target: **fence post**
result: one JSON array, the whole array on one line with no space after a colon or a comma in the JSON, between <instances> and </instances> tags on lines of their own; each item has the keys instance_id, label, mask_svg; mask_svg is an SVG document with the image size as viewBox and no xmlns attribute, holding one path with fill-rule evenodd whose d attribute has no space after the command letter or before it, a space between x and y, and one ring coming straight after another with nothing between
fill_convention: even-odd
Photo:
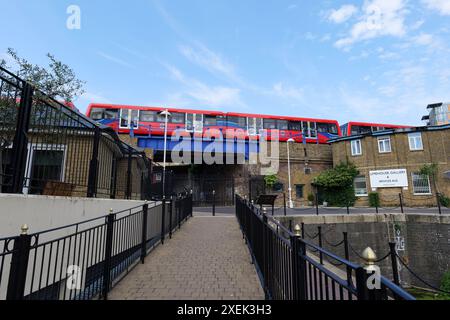
<instances>
[{"instance_id":1,"label":"fence post","mask_svg":"<svg viewBox=\"0 0 450 320\"><path fill-rule=\"evenodd\" d=\"M28 149L28 139L27 137L29 129L32 107L33 87L28 83L24 81L22 92L20 99L20 106L18 110L17 122L12 150L12 157L11 161L12 167L12 181L10 193L19 194L23 192L24 177L25 173Z\"/></svg>"},{"instance_id":2,"label":"fence post","mask_svg":"<svg viewBox=\"0 0 450 320\"><path fill-rule=\"evenodd\" d=\"M147 252L147 231L148 211L148 205L147 201L146 201L143 207L142 233L141 252L141 261L143 265L145 263L145 259Z\"/></svg>"},{"instance_id":3,"label":"fence post","mask_svg":"<svg viewBox=\"0 0 450 320\"><path fill-rule=\"evenodd\" d=\"M283 197L284 209L284 216L287 216L287 212L286 201L286 193L283 193Z\"/></svg>"},{"instance_id":4,"label":"fence post","mask_svg":"<svg viewBox=\"0 0 450 320\"><path fill-rule=\"evenodd\" d=\"M301 232L302 239L305 239L305 232L306 234L305 227L305 223L303 222L302 221L301 226L302 234Z\"/></svg>"},{"instance_id":5,"label":"fence post","mask_svg":"<svg viewBox=\"0 0 450 320\"><path fill-rule=\"evenodd\" d=\"M106 219L106 231L105 254L105 258L103 272L103 282L102 295L104 300L107 300L110 287L111 275L110 277L111 267L111 263L112 247L114 228L115 215L111 209L109 214Z\"/></svg>"},{"instance_id":6,"label":"fence post","mask_svg":"<svg viewBox=\"0 0 450 320\"><path fill-rule=\"evenodd\" d=\"M181 217L182 207L183 201L181 197L180 199L178 199L176 206L178 222L178 229L181 229Z\"/></svg>"},{"instance_id":7,"label":"fence post","mask_svg":"<svg viewBox=\"0 0 450 320\"><path fill-rule=\"evenodd\" d=\"M172 239L172 227L173 211L173 196L170 197L169 216L169 238Z\"/></svg>"},{"instance_id":8,"label":"fence post","mask_svg":"<svg viewBox=\"0 0 450 320\"><path fill-rule=\"evenodd\" d=\"M212 211L214 218L216 215L216 192L217 191L213 190L213 204Z\"/></svg>"},{"instance_id":9,"label":"fence post","mask_svg":"<svg viewBox=\"0 0 450 320\"><path fill-rule=\"evenodd\" d=\"M165 223L166 205L166 200L164 195L163 194L162 205L162 215L161 232L161 243L163 246L165 239Z\"/></svg>"},{"instance_id":10,"label":"fence post","mask_svg":"<svg viewBox=\"0 0 450 320\"><path fill-rule=\"evenodd\" d=\"M355 270L356 285L357 293L357 299L361 301L364 300L369 300L368 290L367 285L367 271L362 267L360 267Z\"/></svg>"},{"instance_id":11,"label":"fence post","mask_svg":"<svg viewBox=\"0 0 450 320\"><path fill-rule=\"evenodd\" d=\"M348 204L347 207L347 215L350 215L350 208Z\"/></svg>"},{"instance_id":12,"label":"fence post","mask_svg":"<svg viewBox=\"0 0 450 320\"><path fill-rule=\"evenodd\" d=\"M319 216L319 205L318 192L316 192L315 200L316 208L316 215Z\"/></svg>"},{"instance_id":13,"label":"fence post","mask_svg":"<svg viewBox=\"0 0 450 320\"><path fill-rule=\"evenodd\" d=\"M306 251L305 244L300 241L301 233L301 227L297 224L294 229L294 235L290 237L291 243L292 282L292 294L293 292L292 300L306 300L306 290L305 285L306 265L304 255Z\"/></svg>"},{"instance_id":14,"label":"fence post","mask_svg":"<svg viewBox=\"0 0 450 320\"><path fill-rule=\"evenodd\" d=\"M404 213L403 198L402 193L400 193L399 196L401 211L401 213Z\"/></svg>"},{"instance_id":15,"label":"fence post","mask_svg":"<svg viewBox=\"0 0 450 320\"><path fill-rule=\"evenodd\" d=\"M366 293L366 300L382 300L381 293L382 289L375 286L373 288L369 288L369 276L377 275L379 268L375 264L377 260L377 257L374 251L369 247L364 250L362 257L365 261L365 265L363 268L365 273L364 278L365 276L365 287L364 289Z\"/></svg>"},{"instance_id":16,"label":"fence post","mask_svg":"<svg viewBox=\"0 0 450 320\"><path fill-rule=\"evenodd\" d=\"M440 193L436 193L437 200L438 210L440 215L442 215L441 201L440 196L441 196Z\"/></svg>"},{"instance_id":17,"label":"fence post","mask_svg":"<svg viewBox=\"0 0 450 320\"><path fill-rule=\"evenodd\" d=\"M344 251L345 259L348 261L350 261L349 247L348 237L348 233L347 232L343 232L344 242ZM351 284L352 282L352 270L350 266L348 264L346 267L347 276L347 280L348 284Z\"/></svg>"},{"instance_id":18,"label":"fence post","mask_svg":"<svg viewBox=\"0 0 450 320\"><path fill-rule=\"evenodd\" d=\"M88 185L87 196L88 198L92 198L96 197L97 190L98 172L98 155L99 147L100 133L100 129L97 125L94 130L94 138L93 143L92 156L90 161L89 168Z\"/></svg>"},{"instance_id":19,"label":"fence post","mask_svg":"<svg viewBox=\"0 0 450 320\"><path fill-rule=\"evenodd\" d=\"M128 149L128 156L127 169L126 188L126 199L131 199L132 188L131 179L132 161L132 154L131 149Z\"/></svg>"},{"instance_id":20,"label":"fence post","mask_svg":"<svg viewBox=\"0 0 450 320\"><path fill-rule=\"evenodd\" d=\"M392 269L394 282L396 285L400 285L400 281L399 276L397 259L396 248L396 244L395 242L389 242L391 261L392 265Z\"/></svg>"},{"instance_id":21,"label":"fence post","mask_svg":"<svg viewBox=\"0 0 450 320\"><path fill-rule=\"evenodd\" d=\"M319 247L322 248L323 248L322 233L322 228L320 225L318 228L318 237ZM320 253L320 264L323 265L323 254L321 250Z\"/></svg>"},{"instance_id":22,"label":"fence post","mask_svg":"<svg viewBox=\"0 0 450 320\"><path fill-rule=\"evenodd\" d=\"M31 236L28 235L28 226L24 225L21 229L21 235L14 240L13 253L12 252L11 264L8 283L6 300L23 300L26 282L27 272L28 268L29 254L31 246Z\"/></svg>"},{"instance_id":23,"label":"fence post","mask_svg":"<svg viewBox=\"0 0 450 320\"><path fill-rule=\"evenodd\" d=\"M263 213L262 234L262 238L263 260L263 264L261 270L263 274L264 284L264 289L267 300L270 296L270 294L268 284L268 276L269 278L268 271L268 243L266 235L266 231L268 220L268 219L265 213Z\"/></svg>"}]
</instances>

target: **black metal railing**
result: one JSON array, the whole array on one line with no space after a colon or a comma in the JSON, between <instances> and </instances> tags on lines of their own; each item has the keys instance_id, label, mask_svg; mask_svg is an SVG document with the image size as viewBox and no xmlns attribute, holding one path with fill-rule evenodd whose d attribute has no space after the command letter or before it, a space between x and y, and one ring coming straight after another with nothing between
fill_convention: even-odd
<instances>
[{"instance_id":1,"label":"black metal railing","mask_svg":"<svg viewBox=\"0 0 450 320\"><path fill-rule=\"evenodd\" d=\"M28 235L25 229L20 236L0 239L0 300L85 300L99 298L106 299L112 287L140 262L144 263L147 255L159 244L163 243L168 234L170 238L173 232L192 216L192 197L188 196L144 205L118 212L112 212L108 215L79 223Z\"/></svg>"},{"instance_id":2,"label":"black metal railing","mask_svg":"<svg viewBox=\"0 0 450 320\"><path fill-rule=\"evenodd\" d=\"M336 255L302 238L302 230L291 231L276 220L264 214L261 210L239 196L236 196L236 214L246 241L251 251L253 260L268 299L285 300L367 300L376 299L385 300L389 299L414 300L414 298L400 287L383 276L379 277L379 287L375 286L372 291L368 284L371 280L373 275L362 266L351 262ZM341 269L329 263L324 263L324 257L341 265Z\"/></svg>"},{"instance_id":3,"label":"black metal railing","mask_svg":"<svg viewBox=\"0 0 450 320\"><path fill-rule=\"evenodd\" d=\"M149 183L151 174L151 162L143 153L122 142L112 128L102 126L78 112L55 100L36 88L30 83L16 76L7 70L0 68L0 193L19 193L45 195L135 199L150 199Z\"/></svg>"}]
</instances>

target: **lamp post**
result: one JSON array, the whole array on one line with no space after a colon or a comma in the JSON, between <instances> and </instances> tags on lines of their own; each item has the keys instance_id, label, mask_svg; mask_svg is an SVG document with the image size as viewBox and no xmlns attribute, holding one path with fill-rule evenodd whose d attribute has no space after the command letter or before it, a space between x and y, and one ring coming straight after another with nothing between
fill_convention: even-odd
<instances>
[{"instance_id":1,"label":"lamp post","mask_svg":"<svg viewBox=\"0 0 450 320\"><path fill-rule=\"evenodd\" d=\"M291 177L290 158L290 144L294 142L295 142L295 140L291 138L287 141L287 150L288 168L288 176L289 190L288 188L289 194L289 208L294 208L294 206L292 198L292 192Z\"/></svg>"},{"instance_id":2,"label":"lamp post","mask_svg":"<svg viewBox=\"0 0 450 320\"><path fill-rule=\"evenodd\" d=\"M167 146L167 132L168 120L171 115L171 113L166 109L160 113L160 115L165 116L164 135L164 146L163 165L163 172L162 187L163 199L165 199L166 193L165 187L166 171L166 166Z\"/></svg>"}]
</instances>

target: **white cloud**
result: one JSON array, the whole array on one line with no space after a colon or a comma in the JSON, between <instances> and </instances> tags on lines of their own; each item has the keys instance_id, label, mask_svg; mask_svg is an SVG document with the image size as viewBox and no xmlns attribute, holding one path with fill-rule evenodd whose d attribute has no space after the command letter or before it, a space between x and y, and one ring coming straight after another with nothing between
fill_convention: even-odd
<instances>
[{"instance_id":1,"label":"white cloud","mask_svg":"<svg viewBox=\"0 0 450 320\"><path fill-rule=\"evenodd\" d=\"M186 77L180 70L173 66L169 65L164 65L174 79L182 85L181 91L170 95L171 104L172 103L176 102L177 105L183 104L184 105L195 105L199 107L215 108L224 107L231 107L238 108L247 107L244 102L242 102L240 95L240 89L231 87L219 86L210 86L196 79Z\"/></svg>"},{"instance_id":2,"label":"white cloud","mask_svg":"<svg viewBox=\"0 0 450 320\"><path fill-rule=\"evenodd\" d=\"M366 1L362 9L363 14L359 17L358 22L353 25L349 31L347 36L342 38L335 42L335 46L339 48L347 48L357 42L371 39L383 36L387 36L402 37L406 32L406 28L404 22L406 13L405 6L406 0L373 0L371 1Z\"/></svg>"},{"instance_id":3,"label":"white cloud","mask_svg":"<svg viewBox=\"0 0 450 320\"><path fill-rule=\"evenodd\" d=\"M284 99L297 100L301 100L303 99L303 95L304 93L302 89L297 87L291 86L280 82L275 84L274 85L272 89L272 93L277 96Z\"/></svg>"},{"instance_id":4,"label":"white cloud","mask_svg":"<svg viewBox=\"0 0 450 320\"><path fill-rule=\"evenodd\" d=\"M413 37L412 41L417 45L428 46L434 43L435 40L432 34L423 33L415 37Z\"/></svg>"},{"instance_id":5,"label":"white cloud","mask_svg":"<svg viewBox=\"0 0 450 320\"><path fill-rule=\"evenodd\" d=\"M351 18L358 10L358 8L353 5L343 5L342 7L336 10L332 10L328 17L328 20L335 23L339 24L344 22Z\"/></svg>"},{"instance_id":6,"label":"white cloud","mask_svg":"<svg viewBox=\"0 0 450 320\"><path fill-rule=\"evenodd\" d=\"M125 61L100 51L96 53L106 60L122 66L130 68L134 68L132 65Z\"/></svg>"},{"instance_id":7,"label":"white cloud","mask_svg":"<svg viewBox=\"0 0 450 320\"><path fill-rule=\"evenodd\" d=\"M441 15L450 15L450 1L448 0L422 0L423 3L430 9L438 11Z\"/></svg>"}]
</instances>

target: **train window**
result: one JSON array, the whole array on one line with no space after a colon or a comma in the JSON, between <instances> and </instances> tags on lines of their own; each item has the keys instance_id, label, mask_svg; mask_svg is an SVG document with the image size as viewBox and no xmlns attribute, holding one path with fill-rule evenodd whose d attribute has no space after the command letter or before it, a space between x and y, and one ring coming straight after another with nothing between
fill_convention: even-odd
<instances>
[{"instance_id":1,"label":"train window","mask_svg":"<svg viewBox=\"0 0 450 320\"><path fill-rule=\"evenodd\" d=\"M329 131L327 132L334 134L338 134L338 128L336 124L329 124Z\"/></svg>"},{"instance_id":2,"label":"train window","mask_svg":"<svg viewBox=\"0 0 450 320\"><path fill-rule=\"evenodd\" d=\"M204 120L204 125L207 126L216 126L217 124L217 117L215 116L205 115Z\"/></svg>"},{"instance_id":3,"label":"train window","mask_svg":"<svg viewBox=\"0 0 450 320\"><path fill-rule=\"evenodd\" d=\"M176 124L184 124L185 120L185 114L183 113L172 113L170 118L170 122Z\"/></svg>"},{"instance_id":4,"label":"train window","mask_svg":"<svg viewBox=\"0 0 450 320\"><path fill-rule=\"evenodd\" d=\"M242 117L236 117L230 116L232 117L228 117L228 123L233 126L237 126L241 128L246 128L247 126L247 119Z\"/></svg>"},{"instance_id":5,"label":"train window","mask_svg":"<svg viewBox=\"0 0 450 320\"><path fill-rule=\"evenodd\" d=\"M277 129L282 130L288 130L288 121L284 120L277 120Z\"/></svg>"},{"instance_id":6,"label":"train window","mask_svg":"<svg viewBox=\"0 0 450 320\"><path fill-rule=\"evenodd\" d=\"M216 121L217 125L224 126L226 126L226 116L220 115L216 117Z\"/></svg>"},{"instance_id":7,"label":"train window","mask_svg":"<svg viewBox=\"0 0 450 320\"><path fill-rule=\"evenodd\" d=\"M104 118L107 119L116 119L118 118L119 110L117 109L106 109L104 113Z\"/></svg>"},{"instance_id":8,"label":"train window","mask_svg":"<svg viewBox=\"0 0 450 320\"><path fill-rule=\"evenodd\" d=\"M141 111L140 114L140 121L143 122L153 122L155 121L156 113L155 111Z\"/></svg>"},{"instance_id":9,"label":"train window","mask_svg":"<svg viewBox=\"0 0 450 320\"><path fill-rule=\"evenodd\" d=\"M264 129L277 129L277 121L274 119L264 119L263 123Z\"/></svg>"},{"instance_id":10,"label":"train window","mask_svg":"<svg viewBox=\"0 0 450 320\"><path fill-rule=\"evenodd\" d=\"M329 124L325 123L318 123L318 131L324 133L325 133L329 132Z\"/></svg>"},{"instance_id":11,"label":"train window","mask_svg":"<svg viewBox=\"0 0 450 320\"><path fill-rule=\"evenodd\" d=\"M90 117L91 119L96 120L100 120L104 119L104 113L105 109L99 108L92 108L91 110Z\"/></svg>"},{"instance_id":12,"label":"train window","mask_svg":"<svg viewBox=\"0 0 450 320\"><path fill-rule=\"evenodd\" d=\"M289 121L288 126L289 130L294 131L302 131L302 129L301 122L297 121Z\"/></svg>"}]
</instances>

